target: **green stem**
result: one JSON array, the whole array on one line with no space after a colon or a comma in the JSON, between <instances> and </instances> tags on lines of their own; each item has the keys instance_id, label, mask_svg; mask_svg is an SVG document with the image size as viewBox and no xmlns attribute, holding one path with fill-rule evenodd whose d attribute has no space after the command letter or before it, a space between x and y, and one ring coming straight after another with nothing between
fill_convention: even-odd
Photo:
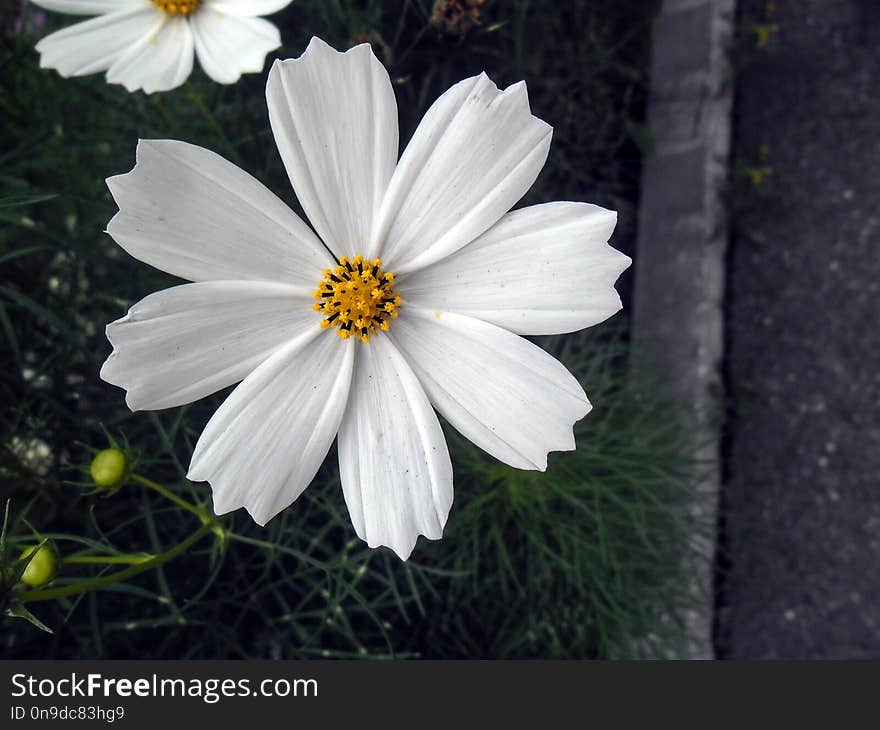
<instances>
[{"instance_id":1,"label":"green stem","mask_svg":"<svg viewBox=\"0 0 880 730\"><path fill-rule=\"evenodd\" d=\"M213 524L203 524L200 528L173 548L161 554L120 571L70 585L51 589L37 589L24 592L19 596L19 600L24 603L51 600L80 594L107 587L126 580L134 576L163 564L184 553L193 545L215 528Z\"/></svg>"},{"instance_id":2,"label":"green stem","mask_svg":"<svg viewBox=\"0 0 880 730\"><path fill-rule=\"evenodd\" d=\"M152 559L157 556L149 554L143 554L139 555L126 555L106 556L102 555L92 556L72 556L63 558L61 563L68 564L111 564L138 565Z\"/></svg>"},{"instance_id":3,"label":"green stem","mask_svg":"<svg viewBox=\"0 0 880 730\"><path fill-rule=\"evenodd\" d=\"M167 128L172 130L176 130L177 126L176 122L166 110L159 95L155 94L150 94L149 97L154 106L158 112Z\"/></svg>"},{"instance_id":4,"label":"green stem","mask_svg":"<svg viewBox=\"0 0 880 730\"><path fill-rule=\"evenodd\" d=\"M212 519L204 510L172 492L172 491L160 484L144 476L135 473L130 476L132 480L160 494L170 501L199 517L203 521Z\"/></svg>"},{"instance_id":5,"label":"green stem","mask_svg":"<svg viewBox=\"0 0 880 730\"><path fill-rule=\"evenodd\" d=\"M214 533L221 541L225 541L227 535L225 530L217 518L202 508L195 505L172 492L167 488L148 478L135 473L130 476L132 480L146 487L155 491L163 496L173 503L197 516L204 525L210 525Z\"/></svg>"},{"instance_id":6,"label":"green stem","mask_svg":"<svg viewBox=\"0 0 880 730\"><path fill-rule=\"evenodd\" d=\"M212 130L222 142L231 161L241 166L241 158L236 148L227 135L221 124L208 106L199 92L192 84L187 84L186 89L190 99L201 114Z\"/></svg>"}]
</instances>

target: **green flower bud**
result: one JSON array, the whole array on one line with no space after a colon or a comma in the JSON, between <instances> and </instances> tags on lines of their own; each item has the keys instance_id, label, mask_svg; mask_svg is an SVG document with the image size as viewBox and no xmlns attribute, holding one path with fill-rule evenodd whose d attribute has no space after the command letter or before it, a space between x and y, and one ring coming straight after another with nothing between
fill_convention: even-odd
<instances>
[{"instance_id":1,"label":"green flower bud","mask_svg":"<svg viewBox=\"0 0 880 730\"><path fill-rule=\"evenodd\" d=\"M115 448L109 448L99 452L92 461L90 468L91 477L97 487L107 489L120 485L126 476L128 469L128 460L124 452Z\"/></svg>"},{"instance_id":2,"label":"green flower bud","mask_svg":"<svg viewBox=\"0 0 880 730\"><path fill-rule=\"evenodd\" d=\"M40 546L30 546L21 553L19 560L26 560L37 550L36 554L31 558L20 579L25 585L36 588L46 584L55 576L59 562L59 557L57 551L51 543L47 543Z\"/></svg>"}]
</instances>

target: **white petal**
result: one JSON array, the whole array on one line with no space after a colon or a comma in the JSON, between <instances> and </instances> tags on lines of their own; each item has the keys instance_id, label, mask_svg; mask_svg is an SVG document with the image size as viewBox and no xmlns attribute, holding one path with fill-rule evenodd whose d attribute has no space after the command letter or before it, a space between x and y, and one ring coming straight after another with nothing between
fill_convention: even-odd
<instances>
[{"instance_id":1,"label":"white petal","mask_svg":"<svg viewBox=\"0 0 880 730\"><path fill-rule=\"evenodd\" d=\"M383 545L392 548L404 561L408 558L420 533L431 539L440 539L453 499L451 460L438 419L414 374L388 337L380 335L359 350L351 396L339 433L339 456L340 476L346 502L357 534L372 547Z\"/></svg>"},{"instance_id":2,"label":"white petal","mask_svg":"<svg viewBox=\"0 0 880 730\"><path fill-rule=\"evenodd\" d=\"M308 333L280 349L238 386L209 421L195 448L188 475L193 481L210 481L213 491L215 512L222 515L243 505L259 524L264 524L298 497L312 480L332 444L344 412L352 377L356 341L343 341L331 333L319 329L316 334Z\"/></svg>"},{"instance_id":3,"label":"white petal","mask_svg":"<svg viewBox=\"0 0 880 730\"><path fill-rule=\"evenodd\" d=\"M399 319L394 321L389 334L414 370L435 408L464 436L496 458L516 468L545 470L548 452L574 450L573 424L585 416L591 407L579 383L560 362L532 343L506 330L476 319L448 312L424 310L404 304Z\"/></svg>"},{"instance_id":4,"label":"white petal","mask_svg":"<svg viewBox=\"0 0 880 730\"><path fill-rule=\"evenodd\" d=\"M267 98L271 124L279 150L298 198L316 231L337 256L366 253L374 215L383 197L396 163L398 148L397 106L388 74L367 43L340 54L318 38L313 38L302 58L275 62L269 75Z\"/></svg>"},{"instance_id":5,"label":"white petal","mask_svg":"<svg viewBox=\"0 0 880 730\"><path fill-rule=\"evenodd\" d=\"M597 206L583 203L558 202L534 206L510 213L479 238L448 258L399 280L407 301L431 309L449 310L481 319L521 334L555 334L578 330L601 322L619 310L622 304L613 284L631 262L629 258L606 244L616 224L616 213Z\"/></svg>"},{"instance_id":6,"label":"white petal","mask_svg":"<svg viewBox=\"0 0 880 730\"><path fill-rule=\"evenodd\" d=\"M140 140L137 150L137 163L132 172L107 179L107 183L121 211L108 224L107 231L121 247L136 258L164 271L194 281L219 280L254 280L275 281L313 287L322 277L322 271L334 262L311 231L293 211L255 179L213 152L183 142L164 140Z\"/></svg>"},{"instance_id":7,"label":"white petal","mask_svg":"<svg viewBox=\"0 0 880 730\"><path fill-rule=\"evenodd\" d=\"M32 4L36 5L47 10L78 15L98 15L110 13L121 9L139 7L149 7L151 4L150 0L31 0Z\"/></svg>"},{"instance_id":8,"label":"white petal","mask_svg":"<svg viewBox=\"0 0 880 730\"><path fill-rule=\"evenodd\" d=\"M165 408L189 403L243 379L282 345L308 329L316 329L319 320L311 309L312 299L307 290L282 284L262 282L205 282L179 286L152 294L134 305L125 317L107 325L107 337L115 348L101 370L102 379L127 390L126 402L132 410Z\"/></svg>"},{"instance_id":9,"label":"white petal","mask_svg":"<svg viewBox=\"0 0 880 730\"><path fill-rule=\"evenodd\" d=\"M502 92L483 74L458 83L442 95L428 111L403 154L389 186L373 236L371 254L380 255L387 265L397 273L416 270L439 260L464 246L497 222L529 189L543 166L549 150L552 128L531 114L525 84L521 81Z\"/></svg>"},{"instance_id":10,"label":"white petal","mask_svg":"<svg viewBox=\"0 0 880 730\"><path fill-rule=\"evenodd\" d=\"M146 93L167 91L182 85L192 72L194 56L193 36L188 21L182 17L166 17L158 29L147 35L119 57L107 71L107 82L122 84L129 93L141 89Z\"/></svg>"},{"instance_id":11,"label":"white petal","mask_svg":"<svg viewBox=\"0 0 880 730\"><path fill-rule=\"evenodd\" d=\"M205 0L204 6L229 15L250 17L270 15L283 9L290 4L293 0Z\"/></svg>"},{"instance_id":12,"label":"white petal","mask_svg":"<svg viewBox=\"0 0 880 730\"><path fill-rule=\"evenodd\" d=\"M279 30L270 22L261 18L228 16L207 6L190 17L199 63L207 74L218 83L230 84L236 82L243 73L258 73L263 71L266 55L281 45Z\"/></svg>"},{"instance_id":13,"label":"white petal","mask_svg":"<svg viewBox=\"0 0 880 730\"><path fill-rule=\"evenodd\" d=\"M36 49L40 54L40 67L56 69L64 77L85 75L106 70L121 56L137 44L141 43L159 28L163 21L163 16L151 5L143 6L139 5L133 9L126 9L74 24L45 37L37 43Z\"/></svg>"}]
</instances>

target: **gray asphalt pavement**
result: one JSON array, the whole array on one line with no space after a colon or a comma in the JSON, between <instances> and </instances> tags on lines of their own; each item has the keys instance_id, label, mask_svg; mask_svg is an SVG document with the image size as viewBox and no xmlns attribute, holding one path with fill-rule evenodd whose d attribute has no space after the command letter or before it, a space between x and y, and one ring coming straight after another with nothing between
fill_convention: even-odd
<instances>
[{"instance_id":1,"label":"gray asphalt pavement","mask_svg":"<svg viewBox=\"0 0 880 730\"><path fill-rule=\"evenodd\" d=\"M730 408L723 495L724 543L716 633L718 656L736 658L880 658L880 0L779 0L771 22L779 27L760 49L746 37L738 66L734 143L735 163L773 168L760 187L739 183L732 200L733 230L728 267L726 375ZM740 0L743 27L764 19L767 2Z\"/></svg>"}]
</instances>

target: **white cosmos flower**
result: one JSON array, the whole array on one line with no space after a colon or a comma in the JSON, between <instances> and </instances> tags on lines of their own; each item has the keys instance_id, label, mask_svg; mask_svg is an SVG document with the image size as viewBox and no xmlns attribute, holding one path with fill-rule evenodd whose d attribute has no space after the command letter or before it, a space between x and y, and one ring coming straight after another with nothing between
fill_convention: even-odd
<instances>
[{"instance_id":1,"label":"white cosmos flower","mask_svg":"<svg viewBox=\"0 0 880 730\"><path fill-rule=\"evenodd\" d=\"M134 170L107 181L119 208L107 231L131 255L157 268L194 282L151 294L106 329L114 350L101 370L102 379L125 388L131 409L158 409L186 404L244 379L211 418L194 449L188 477L212 483L215 512L224 513L244 506L260 525L291 504L308 486L337 436L341 485L356 533L372 547L386 545L407 559L419 535L440 539L453 498L452 466L435 409L473 443L513 468L545 470L549 451L575 449L572 426L592 408L581 386L560 362L520 335L570 332L598 323L622 306L613 284L631 260L607 245L617 214L593 205L563 201L508 212L537 178L548 153L552 128L531 114L524 82L501 91L483 74L457 83L432 105L398 163L397 107L389 76L366 44L341 54L314 38L302 58L274 63L266 88L271 126L291 182L315 232L259 182L212 152L178 141L140 141Z\"/></svg>"},{"instance_id":2,"label":"white cosmos flower","mask_svg":"<svg viewBox=\"0 0 880 730\"><path fill-rule=\"evenodd\" d=\"M273 24L258 16L272 14L289 5L292 0L30 0L44 9L71 14L98 16L51 34L37 44L41 67L55 69L64 77L85 75L105 71L107 82L122 84L130 92L142 89L147 93L169 90L181 85L191 73L195 54L206 73L215 81L226 84L237 82L243 72L262 72L266 54L281 46L279 31Z\"/></svg>"}]
</instances>

